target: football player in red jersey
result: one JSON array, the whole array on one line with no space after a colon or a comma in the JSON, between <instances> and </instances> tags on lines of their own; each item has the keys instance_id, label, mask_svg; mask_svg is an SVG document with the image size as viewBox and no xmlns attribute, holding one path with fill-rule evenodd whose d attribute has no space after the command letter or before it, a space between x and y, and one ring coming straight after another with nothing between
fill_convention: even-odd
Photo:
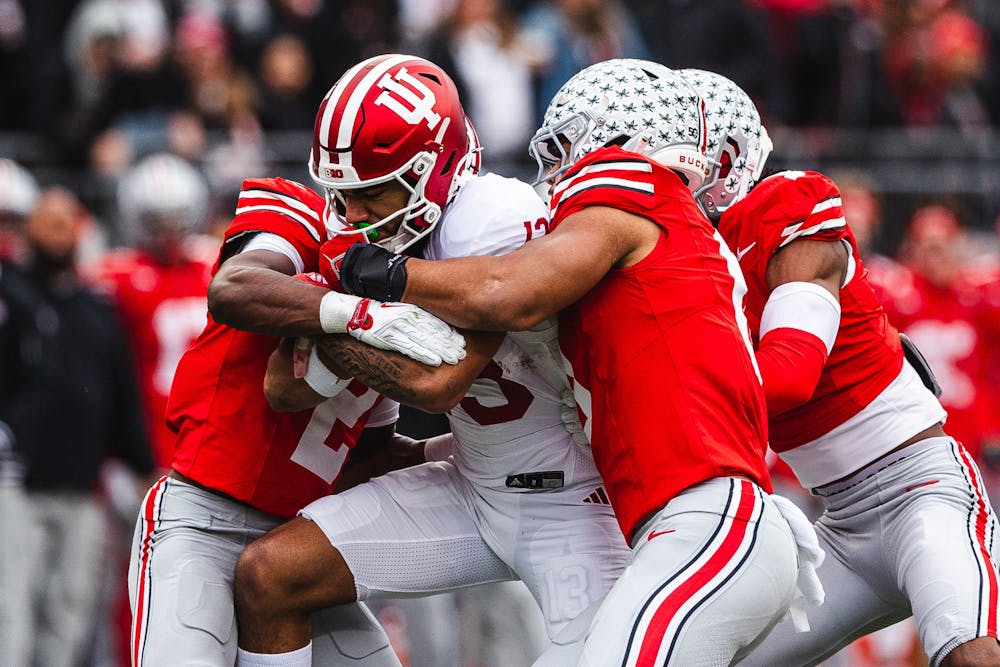
<instances>
[{"instance_id":1,"label":"football player in red jersey","mask_svg":"<svg viewBox=\"0 0 1000 667\"><path fill-rule=\"evenodd\" d=\"M612 589L591 623L580 665L727 664L745 655L785 613L796 589L796 542L772 496L764 459L767 431L764 397L741 309L745 286L734 257L691 196L709 172L702 145L706 132L696 94L677 73L654 63L618 59L591 66L574 76L553 99L531 147L551 187L552 232L506 256L427 261L394 257L373 246L354 246L343 259L341 276L347 289L405 298L460 326L476 329L521 330L559 312L559 344L581 419L622 531L632 546L629 568ZM812 530L798 514L804 552Z\"/></svg>"},{"instance_id":2,"label":"football player in red jersey","mask_svg":"<svg viewBox=\"0 0 1000 667\"><path fill-rule=\"evenodd\" d=\"M293 520L246 548L237 566L236 591L240 639L239 664L309 664L309 612L320 607L388 597L419 597L484 583L521 579L539 606L550 643L544 659L566 664L563 654L581 642L587 612L601 600L624 569L628 553L580 425L558 351L556 322L550 318L523 332L467 332L467 357L456 366L425 368L339 336L319 341L307 367L320 360L341 377L361 379L389 396L430 411L447 411L454 442L451 458L393 472L307 506ZM471 169L459 181L441 177L460 162L448 156L457 145L475 165L479 147L450 77L433 63L401 53L370 58L349 69L331 89L318 110L310 168L313 179L326 191L330 225L347 224L340 234L433 258L506 254L548 231L546 206L527 183ZM334 281L344 238L337 238L333 249L323 246L322 272ZM294 406L299 397L274 396ZM290 319L300 305L288 301Z\"/></svg>"},{"instance_id":3,"label":"football player in red jersey","mask_svg":"<svg viewBox=\"0 0 1000 667\"><path fill-rule=\"evenodd\" d=\"M976 460L980 460L984 444L1000 438L1000 418L997 388L990 382L990 346L995 344L997 327L995 312L989 308L982 286L990 272L965 262L967 237L955 210L936 202L919 207L911 218L900 249L900 259L911 273L909 282L902 285L903 289L889 296L890 320L919 346L933 368L941 386L940 401L948 412L947 431L967 448Z\"/></svg>"},{"instance_id":4,"label":"football player in red jersey","mask_svg":"<svg viewBox=\"0 0 1000 667\"><path fill-rule=\"evenodd\" d=\"M293 276L318 270L319 248L327 239L323 198L304 186L277 178L246 180L241 191L235 216L226 233L209 290L211 313L206 327L179 361L166 411L167 424L175 437L170 473L152 486L142 504L133 540L128 586L133 614L131 656L133 665L233 664L236 657L236 624L232 594L234 568L241 549L315 499L389 469L423 461L422 444L394 434L397 405L357 382L330 382L317 363L301 379L289 375L290 391L317 391L326 399L307 410L279 413L268 404L262 389L267 365L280 337L342 331L389 349L399 340L407 353L432 364L461 358L464 342L450 327L409 305L386 308ZM318 663L399 667L384 634L360 604L334 617L314 616ZM297 291L312 305L309 315L288 323L282 299ZM399 331L409 331L408 341L400 339ZM228 324L240 324L251 331L239 330Z\"/></svg>"},{"instance_id":5,"label":"football player in red jersey","mask_svg":"<svg viewBox=\"0 0 1000 667\"><path fill-rule=\"evenodd\" d=\"M799 634L786 618L744 662L753 665L816 664L861 635L914 614L924 648L933 665L1000 665L1000 648L997 644L998 591L995 542L997 523L972 456L941 427L946 415L932 389L936 383L913 349L905 350L869 284L853 233L844 218L840 194L832 180L816 172L782 171L756 183L771 147L757 111L745 92L723 76L698 70L683 71L704 101L711 135L706 154L713 168L696 196L738 258L748 286L745 309L755 344L768 405L771 447L792 467L801 484L822 500L824 512L815 525L827 557L817 572L828 594L823 605L809 614L813 631Z\"/></svg>"},{"instance_id":6,"label":"football player in red jersey","mask_svg":"<svg viewBox=\"0 0 1000 667\"><path fill-rule=\"evenodd\" d=\"M154 444L155 459L159 468L169 469L175 436L165 427L164 416L173 375L180 357L205 326L207 311L206 297L216 247L197 233L204 221L208 193L207 185L198 170L177 156L161 153L146 157L122 176L118 188L118 209L121 232L128 247L108 252L96 263L86 269L89 277L110 294L129 337L139 376L149 432Z\"/></svg>"},{"instance_id":7,"label":"football player in red jersey","mask_svg":"<svg viewBox=\"0 0 1000 667\"><path fill-rule=\"evenodd\" d=\"M152 443L157 477L169 468L175 435L166 428L164 417L171 383L179 358L205 326L207 311L206 296L216 244L196 234L203 223L209 188L198 170L177 156L161 152L147 157L123 174L117 187L118 225L126 248L112 250L82 270L87 279L106 292L116 309L134 359L146 427ZM131 616L124 578L115 578L120 587L113 605L115 620L115 639L120 656L128 656ZM128 535L120 543L123 571L128 557ZM150 481L144 478L142 488Z\"/></svg>"}]
</instances>

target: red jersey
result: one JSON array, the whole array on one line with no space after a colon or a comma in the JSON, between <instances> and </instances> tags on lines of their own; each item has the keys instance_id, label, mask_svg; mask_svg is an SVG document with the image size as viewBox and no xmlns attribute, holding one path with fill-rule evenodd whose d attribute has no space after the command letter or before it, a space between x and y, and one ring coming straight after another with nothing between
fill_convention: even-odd
<instances>
[{"instance_id":1,"label":"red jersey","mask_svg":"<svg viewBox=\"0 0 1000 667\"><path fill-rule=\"evenodd\" d=\"M272 514L288 518L307 503L330 493L348 453L366 426L383 424L368 422L383 397L355 381L342 393L312 409L287 414L272 411L262 391L268 358L280 341L275 338L239 331L209 319L207 327L180 361L168 405L167 424L177 435L172 468L197 482ZM303 261L305 271L318 271L318 249L327 237L322 219L324 200L309 188L281 179L255 179L244 182L235 218L226 232L222 256L236 251L250 232L266 232L279 235L293 246Z\"/></svg>"},{"instance_id":2,"label":"red jersey","mask_svg":"<svg viewBox=\"0 0 1000 667\"><path fill-rule=\"evenodd\" d=\"M1000 435L1000 419L997 415L998 393L991 380L992 368L991 343L995 344L998 325L995 317L999 311L990 307L990 285L979 280L984 276L964 275L953 286L939 287L913 272L911 282L889 299L893 322L913 340L927 359L941 386L940 402L948 412L946 427L948 433L964 444L974 456L979 456L982 440Z\"/></svg>"},{"instance_id":3,"label":"red jersey","mask_svg":"<svg viewBox=\"0 0 1000 667\"><path fill-rule=\"evenodd\" d=\"M847 241L851 255L847 281L840 291L841 320L836 340L813 396L805 404L769 418L771 445L775 451L782 452L814 440L858 413L875 398L899 375L904 360L897 330L891 326L868 281L867 274L857 253L855 240L843 216L839 191L831 180L816 172L782 172L763 180L743 199L727 209L719 222L719 230L728 245L736 254L748 286L745 309L755 344L759 343L759 325L764 306L771 294L766 277L768 262L780 249L795 240Z\"/></svg>"},{"instance_id":4,"label":"red jersey","mask_svg":"<svg viewBox=\"0 0 1000 667\"><path fill-rule=\"evenodd\" d=\"M764 460L767 437L765 402L748 339L738 322L742 317L738 310L745 288L734 258L675 173L642 156L616 148L602 148L584 157L569 170L552 191L553 228L570 214L590 206L610 206L645 217L664 229L656 248L635 266L611 270L585 297L559 314L560 345L568 364L581 418L592 443L594 457L624 534L629 537L644 517L662 507L684 489L713 477L735 475L748 476L770 492L770 482Z\"/></svg>"},{"instance_id":5,"label":"red jersey","mask_svg":"<svg viewBox=\"0 0 1000 667\"><path fill-rule=\"evenodd\" d=\"M206 252L205 244L191 238L184 260L171 264L162 264L147 253L137 250L122 250L109 253L96 265L88 270L100 287L108 291L117 308L132 348L149 432L157 465L162 468L169 467L174 444L174 434L167 429L164 421L167 399L177 365L181 357L205 326L207 311L206 297L214 256Z\"/></svg>"}]
</instances>

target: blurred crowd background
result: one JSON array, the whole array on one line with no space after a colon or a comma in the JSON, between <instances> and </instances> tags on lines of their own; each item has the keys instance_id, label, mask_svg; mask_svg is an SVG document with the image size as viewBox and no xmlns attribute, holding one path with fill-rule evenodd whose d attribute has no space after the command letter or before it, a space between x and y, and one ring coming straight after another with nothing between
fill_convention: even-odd
<instances>
[{"instance_id":1,"label":"blurred crowd background","mask_svg":"<svg viewBox=\"0 0 1000 667\"><path fill-rule=\"evenodd\" d=\"M551 96L576 70L614 56L650 58L676 68L696 67L726 74L752 95L776 146L769 167L823 170L840 184L848 220L863 247L863 256L892 319L918 343L941 379L949 429L979 459L995 502L1000 498L1000 156L1000 16L994 0L287 0L0 0L0 218L0 232L29 219L27 246L57 243L44 235L62 220L81 275L113 297L125 326L149 423L147 437L128 446L147 447L158 470L168 466L169 437L157 420L177 358L204 322L203 294L218 235L232 216L241 182L246 177L281 176L308 183L306 165L315 110L326 91L350 65L375 54L399 51L426 56L452 73L484 147L484 169L531 180L536 172L525 148ZM121 601L122 569L114 563L128 546L84 576L107 579L101 605L72 664L124 664L113 627L128 625ZM462 649L451 650L456 665L518 666L535 644L526 640L503 656L485 657L489 642L475 639L488 621L496 632L520 610L477 603L473 595L464 607L481 606L477 628L453 619L466 638ZM854 645L841 663L856 667L922 664L910 628ZM126 545L137 499L113 474L93 474L70 484L86 490L97 481L122 518L108 529L109 543ZM142 225L182 209L186 218L174 229L188 236L182 253ZM387 608L382 617L405 651L420 652L422 639L405 648L406 610ZM26 478L43 491L66 483L50 469ZM151 473L138 455L129 455L142 481ZM140 178L137 168L152 155L158 168ZM3 435L0 431L0 483L3 479Z\"/></svg>"}]
</instances>

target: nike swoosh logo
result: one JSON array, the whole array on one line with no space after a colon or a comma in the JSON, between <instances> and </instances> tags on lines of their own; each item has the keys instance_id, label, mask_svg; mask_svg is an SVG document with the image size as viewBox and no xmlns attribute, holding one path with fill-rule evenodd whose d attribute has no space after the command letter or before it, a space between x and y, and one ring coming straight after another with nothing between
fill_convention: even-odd
<instances>
[{"instance_id":1,"label":"nike swoosh logo","mask_svg":"<svg viewBox=\"0 0 1000 667\"><path fill-rule=\"evenodd\" d=\"M651 531L648 536L647 541L654 539L656 537L666 534L676 532L674 528L669 530L657 531Z\"/></svg>"},{"instance_id":2,"label":"nike swoosh logo","mask_svg":"<svg viewBox=\"0 0 1000 667\"><path fill-rule=\"evenodd\" d=\"M930 481L914 485L908 486L905 490L907 493L914 490L918 488L929 486L935 484L939 482L939 479Z\"/></svg>"},{"instance_id":3,"label":"nike swoosh logo","mask_svg":"<svg viewBox=\"0 0 1000 667\"><path fill-rule=\"evenodd\" d=\"M737 262L741 261L745 254L751 250L757 244L754 242L742 249L738 249L736 253Z\"/></svg>"}]
</instances>

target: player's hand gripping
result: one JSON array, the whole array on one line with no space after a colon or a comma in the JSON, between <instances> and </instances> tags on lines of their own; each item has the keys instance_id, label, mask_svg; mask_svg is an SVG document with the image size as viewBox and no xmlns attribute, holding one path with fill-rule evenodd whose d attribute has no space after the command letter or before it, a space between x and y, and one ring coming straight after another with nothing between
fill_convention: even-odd
<instances>
[{"instance_id":1,"label":"player's hand gripping","mask_svg":"<svg viewBox=\"0 0 1000 667\"><path fill-rule=\"evenodd\" d=\"M445 322L416 306L397 302L384 303L364 298L359 300L353 315L346 325L346 331L360 341L381 349L399 352L427 365L437 366L442 363L455 364L466 356L464 337Z\"/></svg>"},{"instance_id":2,"label":"player's hand gripping","mask_svg":"<svg viewBox=\"0 0 1000 667\"><path fill-rule=\"evenodd\" d=\"M384 303L331 290L323 298L320 305L319 319L323 330L328 333L347 333L367 344L385 350L398 352L427 365L438 366L442 363L455 364L466 356L464 337L445 322L416 306L402 303ZM328 288L333 284L323 275L310 273L295 275L296 280Z\"/></svg>"},{"instance_id":3,"label":"player's hand gripping","mask_svg":"<svg viewBox=\"0 0 1000 667\"><path fill-rule=\"evenodd\" d=\"M429 365L437 366L443 361L452 365L465 357L464 338L446 323L415 305L400 303L406 283L405 256L396 255L376 245L357 243L341 254L342 245L330 241L320 250L323 257L322 267L329 270L330 276L327 280L331 286L338 284L353 296L338 294L324 298L324 302L339 299L338 308L343 308L344 300L352 299L356 301L355 309L344 324L346 331L363 342L382 349L396 351ZM324 330L332 332L338 329L329 329L324 322ZM332 327L340 326L341 322L331 322ZM325 312L321 307L321 322ZM340 309L338 318L344 314ZM374 299L387 301L382 303Z\"/></svg>"}]
</instances>

